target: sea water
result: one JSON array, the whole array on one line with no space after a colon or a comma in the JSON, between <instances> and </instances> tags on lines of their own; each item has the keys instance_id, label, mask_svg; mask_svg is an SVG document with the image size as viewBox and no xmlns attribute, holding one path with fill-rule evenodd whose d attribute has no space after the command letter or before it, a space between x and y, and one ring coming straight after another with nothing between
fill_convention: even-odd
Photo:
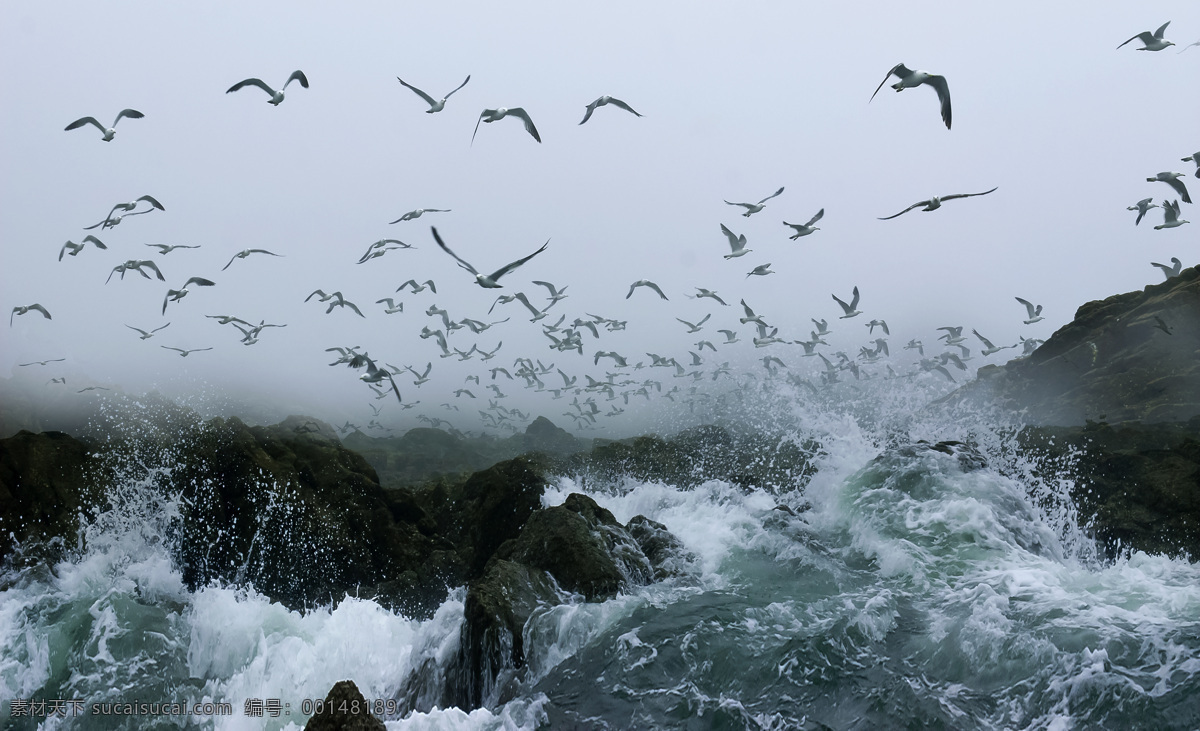
<instances>
[{"instance_id":1,"label":"sea water","mask_svg":"<svg viewBox=\"0 0 1200 731\"><path fill-rule=\"evenodd\" d=\"M819 729L1200 729L1200 564L1135 552L1103 562L1071 508L1066 482L1044 483L998 431L971 429L979 453L956 447L946 453L907 443L951 437L962 425L908 426L898 442L896 428L846 414L794 412L793 438L815 438L823 447L807 484L767 490L710 480L690 489L629 480L580 484L569 475L555 478L542 501L559 505L571 492L586 492L623 522L639 514L663 523L682 542L681 575L596 603L575 601L536 612L525 628L526 676L513 694L476 710L428 708L399 717L391 713L412 672L446 672L458 653L465 590L452 590L432 617L414 620L353 596L331 606L300 613L271 602L248 585L210 585L189 591L172 558L180 498L158 493L153 480L129 480L87 519L77 549L57 565L6 569L0 601L0 727L18 729L299 729L336 681L350 679L382 710L388 729Z\"/></svg>"}]
</instances>

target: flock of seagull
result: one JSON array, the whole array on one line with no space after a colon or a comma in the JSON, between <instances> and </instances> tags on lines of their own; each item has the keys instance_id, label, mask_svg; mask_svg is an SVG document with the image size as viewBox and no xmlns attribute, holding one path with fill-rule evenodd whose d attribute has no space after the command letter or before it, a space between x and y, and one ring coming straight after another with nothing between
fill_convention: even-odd
<instances>
[{"instance_id":1,"label":"flock of seagull","mask_svg":"<svg viewBox=\"0 0 1200 731\"><path fill-rule=\"evenodd\" d=\"M940 377L956 383L954 371L965 372L974 346L958 324L939 327L935 345L943 350L926 358L926 343L913 338L902 349L918 353L912 369L890 358L888 322L877 318L865 323L866 341L855 354L832 350L829 320L815 318L807 339L787 338L741 297L738 324L751 330L717 329L716 343L703 335L714 311L690 319L674 318L698 341L683 354L619 353L613 345L599 343L626 329L627 322L590 313L574 314L551 312L569 297L568 286L535 279L531 284L546 290L544 302L519 291L499 294L486 314L515 302L527 311L551 354L527 353L493 366L504 341L484 350L478 337L513 318L492 321L454 316L432 303L423 313L435 327L423 325L418 337L433 340L444 358L483 363L440 407L447 412L461 412L466 403L486 395L488 408L477 408L479 425L488 430L518 430L532 415L506 403L513 386L567 400L564 413L582 430L598 428L600 418L619 416L632 399L667 399L692 409L725 406L743 389L784 372L788 382L816 394L847 379ZM432 380L433 364L394 366L354 345L324 348L338 357L329 366L351 368L377 400L394 398L401 412L420 405L412 390L396 381L410 378L413 390ZM548 250L550 239L525 256L485 273L451 249L436 227L430 227L432 241L483 289L504 290L513 272ZM941 120L948 131L952 123L951 95L947 78L896 63L870 97L870 103L892 76L896 92L928 85L937 95ZM1162 208L1164 219L1158 230L1184 226L1179 203L1192 203L1182 173L1165 171L1146 180L1170 185L1180 200L1146 198L1129 207L1139 224L1151 208ZM131 217L167 211L164 205L151 195L113 205L102 220L83 229L103 234ZM384 316L404 313L406 301L398 296L437 295L435 281L412 278L375 302ZM756 349L773 348L760 359L765 375L737 372L716 354L747 340ZM543 140L529 113L523 107L500 107L481 111L471 138L472 146L481 126L514 117L538 144ZM226 94L258 87L272 106L280 106L292 81L309 90L308 76L296 69L277 90L256 77L230 85ZM267 329L287 327L230 315L204 315L220 324L237 328L242 345L255 345ZM338 291L315 290L304 299L324 305L325 316L338 309L366 319L365 310ZM149 280L167 281L154 259L130 259L113 267L105 283L134 272ZM127 107L106 127L94 117L83 117L65 126L68 132L92 125L111 143L121 119L144 119L144 113ZM1000 346L972 328L982 358L1019 347L1026 356L1043 342L1033 336ZM991 195L997 188L984 191L933 196L879 220L892 220L913 210L935 211L948 201ZM427 114L443 112L450 98L470 83L471 76L439 99L398 77L397 81L428 105ZM167 288L160 314L186 297L191 289L217 286L211 278L193 275L176 289ZM393 252L416 248L396 238L383 238L369 245L357 264L376 261ZM623 100L604 94L587 105L580 126L609 105L639 118L644 116ZM1140 39L1143 51L1158 52L1175 44L1164 38L1168 22L1155 31L1139 33L1116 48ZM786 350L799 345L801 357L820 358L816 377L810 379L785 363ZM68 241L59 250L58 261L84 253L89 245L106 252L110 249L97 235L89 233L78 242ZM746 218L759 214L786 190L783 186L755 202L723 201ZM746 235L719 224L729 246L726 261L751 254ZM861 292L856 285L847 300L831 293L844 321L863 315ZM671 300L662 287L647 278L631 282L625 300L635 296ZM790 241L815 234L826 210L822 207L805 224L782 222L792 233ZM283 256L264 248L250 248L234 253L220 271L226 271L240 259ZM697 287L686 298L711 301L717 307L733 307L714 290ZM1025 309L1027 327L1043 320L1042 306L1017 296L1014 300ZM409 222L428 214L449 214L450 208L417 208L389 223ZM51 313L40 303L13 307L10 319L36 312L51 321ZM368 401L373 417L366 428L389 432L393 430L378 421L384 407ZM1179 275L1183 263L1174 257L1171 265L1152 263L1167 279ZM149 330L126 324L144 342L170 326L170 321ZM199 246L145 244L163 258L178 249L195 249ZM417 420L458 431L450 420L421 413ZM184 357L215 348L162 347ZM768 262L751 268L745 278L774 274ZM57 358L18 364L22 367L50 365L66 359ZM1195 163L1200 178L1200 151L1181 159ZM719 393L708 385L724 381L733 387ZM468 330L476 341L458 347ZM348 421L339 428L344 432L361 428ZM65 377L55 377L47 385L65 385ZM109 389L91 385L78 393Z\"/></svg>"}]
</instances>

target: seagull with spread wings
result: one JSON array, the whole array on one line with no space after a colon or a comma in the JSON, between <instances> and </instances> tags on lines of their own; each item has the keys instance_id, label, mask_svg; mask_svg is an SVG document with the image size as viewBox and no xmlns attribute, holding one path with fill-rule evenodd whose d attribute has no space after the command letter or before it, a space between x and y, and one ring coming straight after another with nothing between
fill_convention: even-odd
<instances>
[{"instance_id":1,"label":"seagull with spread wings","mask_svg":"<svg viewBox=\"0 0 1200 731\"><path fill-rule=\"evenodd\" d=\"M1143 47L1136 50L1151 51L1160 51L1176 44L1163 38L1166 29L1171 21L1167 21L1154 32L1146 31L1137 34L1121 44L1116 48L1118 49L1131 42L1139 38L1143 42Z\"/></svg>"},{"instance_id":2,"label":"seagull with spread wings","mask_svg":"<svg viewBox=\"0 0 1200 731\"><path fill-rule=\"evenodd\" d=\"M639 117L643 116L623 101L607 95L603 95L591 103L587 105L585 115L579 124L581 125L585 123L589 120L596 108L610 104L633 114Z\"/></svg>"},{"instance_id":3,"label":"seagull with spread wings","mask_svg":"<svg viewBox=\"0 0 1200 731\"><path fill-rule=\"evenodd\" d=\"M420 89L405 82L397 76L397 79L401 84L415 93L430 105L430 109L426 110L426 113L436 113L443 110L449 97L465 86L470 80L470 74L462 83L439 100L434 100L431 96Z\"/></svg>"},{"instance_id":4,"label":"seagull with spread wings","mask_svg":"<svg viewBox=\"0 0 1200 731\"><path fill-rule=\"evenodd\" d=\"M430 227L436 242L444 251L455 259L461 267L475 276L476 283L485 288L499 288L503 286L497 282L501 277L522 265L545 250L548 246L549 240L533 253L525 257L508 264L489 275L480 274L472 265L452 252L442 240L435 227Z\"/></svg>"},{"instance_id":5,"label":"seagull with spread wings","mask_svg":"<svg viewBox=\"0 0 1200 731\"><path fill-rule=\"evenodd\" d=\"M736 203L725 200L724 202L729 205L743 207L747 211L741 215L748 217L764 209L766 201L778 196L784 192L784 187L780 187L776 192L762 199L756 203Z\"/></svg>"},{"instance_id":6,"label":"seagull with spread wings","mask_svg":"<svg viewBox=\"0 0 1200 731\"><path fill-rule=\"evenodd\" d=\"M950 95L946 79L942 76L919 70L913 71L901 63L893 67L888 73L872 95L871 100L875 96L891 76L895 75L900 81L891 87L898 92L908 88L913 88L926 83L937 92L940 103L941 116L948 130L951 128L952 115Z\"/></svg>"},{"instance_id":7,"label":"seagull with spread wings","mask_svg":"<svg viewBox=\"0 0 1200 731\"><path fill-rule=\"evenodd\" d=\"M941 207L944 202L955 199L962 198L986 195L998 189L998 186L994 188L980 193L964 194L954 194L943 196L936 196L929 199L915 203L907 208L896 214L886 217L882 217L878 220L888 220L893 219L916 208L920 208L926 212L935 210Z\"/></svg>"},{"instance_id":8,"label":"seagull with spread wings","mask_svg":"<svg viewBox=\"0 0 1200 731\"><path fill-rule=\"evenodd\" d=\"M120 111L114 120L111 127L105 127L93 117L89 116L78 119L68 125L64 131L70 131L88 124L92 124L103 132L102 140L106 142L112 141L115 135L115 127L121 119L127 117L133 119L139 119L144 117L143 113L136 110L127 108Z\"/></svg>"},{"instance_id":9,"label":"seagull with spread wings","mask_svg":"<svg viewBox=\"0 0 1200 731\"><path fill-rule=\"evenodd\" d=\"M472 137L472 144L479 127L480 123L490 123L501 120L507 116L512 116L523 120L525 129L539 144L542 141L538 132L528 113L522 107L512 108L505 108L501 107L496 109L486 109L481 113Z\"/></svg>"},{"instance_id":10,"label":"seagull with spread wings","mask_svg":"<svg viewBox=\"0 0 1200 731\"><path fill-rule=\"evenodd\" d=\"M261 80L257 78L252 78L246 79L235 84L228 89L225 93L231 93L241 89L247 86L255 86L263 90L271 97L267 102L277 107L284 99L284 91L292 81L298 81L303 88L309 88L309 83L304 73L299 70L295 70L289 77L281 89L277 91L272 88Z\"/></svg>"},{"instance_id":11,"label":"seagull with spread wings","mask_svg":"<svg viewBox=\"0 0 1200 731\"><path fill-rule=\"evenodd\" d=\"M825 209L821 208L806 224L794 224L783 221L784 225L793 229L795 233L789 240L795 240L803 236L809 235L820 229L813 225L823 217Z\"/></svg>"}]
</instances>

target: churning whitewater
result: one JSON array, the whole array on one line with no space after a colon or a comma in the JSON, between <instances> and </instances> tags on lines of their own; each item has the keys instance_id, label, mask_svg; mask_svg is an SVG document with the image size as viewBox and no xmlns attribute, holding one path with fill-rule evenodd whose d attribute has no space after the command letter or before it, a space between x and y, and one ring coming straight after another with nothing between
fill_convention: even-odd
<instances>
[{"instance_id":1,"label":"churning whitewater","mask_svg":"<svg viewBox=\"0 0 1200 731\"><path fill-rule=\"evenodd\" d=\"M972 445L940 443L950 427L908 428L905 439L847 416L799 412L786 439L816 439L822 446L813 476L792 490L770 491L710 479L689 490L666 484L557 477L542 498L543 506L560 505L572 492L585 492L623 523L638 514L662 523L684 544L678 575L600 602L573 601L536 611L524 628L525 674L496 680L477 710L423 708L405 696L442 682L459 648L465 591L455 588L429 618L411 619L356 596L302 614L271 602L246 582L188 589L177 562L180 497L161 494L152 479L131 480L88 516L72 557L50 568L7 568L0 584L0 715L12 729L300 729L334 682L352 678L390 729L689 729L904 728L1002 729L1195 728L1200 714L1200 565L1137 552L1104 561L1074 516L1064 485L1042 482L999 433L971 429ZM276 539L265 529L255 540Z\"/></svg>"}]
</instances>

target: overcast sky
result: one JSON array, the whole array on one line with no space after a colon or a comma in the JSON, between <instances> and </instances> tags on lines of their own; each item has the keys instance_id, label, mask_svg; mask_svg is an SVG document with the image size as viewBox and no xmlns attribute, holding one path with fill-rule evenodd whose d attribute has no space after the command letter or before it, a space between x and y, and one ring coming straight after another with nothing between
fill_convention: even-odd
<instances>
[{"instance_id":1,"label":"overcast sky","mask_svg":"<svg viewBox=\"0 0 1200 731\"><path fill-rule=\"evenodd\" d=\"M394 402L382 402L393 425L410 425L416 413L446 417L443 401L463 405L456 426L477 429L490 367L538 358L576 376L604 377L594 351L615 351L648 363L647 350L687 361L701 338L718 343L719 353L704 352L706 369L727 360L748 368L770 353L812 379L822 364L792 344L755 349L737 303L742 297L788 340L807 340L814 318L831 321L830 349L854 354L871 340L864 323L878 317L891 325L891 364L900 372L915 370L909 338L935 343L940 326L974 327L998 344L1048 337L1084 303L1162 280L1150 261L1197 263L1200 215L1183 205L1192 225L1156 232L1157 209L1138 227L1127 207L1144 197L1176 198L1165 184L1144 182L1159 171L1180 170L1196 196L1195 166L1179 160L1200 148L1200 47L1177 51L1200 38L1200 3L1179 2L957 3L917 14L895 3L606 3L591 8L565 3L201 3L5 3L0 30L5 132L0 138L0 285L5 310L39 301L54 317L19 316L0 335L0 372L37 384L68 373L71 393L86 384L217 396L249 389L366 422L370 395L346 367L330 368L326 347L359 345L381 362L435 369L421 388L398 376L403 398L423 404L401 416ZM584 355L556 352L518 302L487 311L498 294L520 291L545 304L546 292L531 279L570 287L545 322L597 315L629 321L625 332L584 333ZM458 330L449 344L503 349L490 363L439 358L435 341L417 338L433 303L458 319L510 320L478 336ZM64 241L77 241L116 203L150 193L167 208L96 233L110 248L57 259ZM953 101L953 130L943 127L932 88L871 92L898 62L946 76ZM461 257L488 272L551 241L546 251L502 280L503 290L482 290L431 239L432 224ZM305 71L312 88L292 84L278 108L258 88L224 93L235 81L256 76L277 88L296 68ZM238 332L203 316L219 314L288 325L244 347ZM525 107L543 136L539 145L511 118L473 130L482 109ZM1167 21L1176 46L1156 54L1117 44ZM992 195L947 202L943 209L878 220L930 196L996 188ZM105 279L117 263L154 258L167 280ZM110 143L93 127L64 132L69 122L91 114L107 125L126 106L146 115L121 121ZM367 317L303 301L316 288L343 292ZM216 281L160 313L164 294L194 275ZM440 98L470 75L472 80L435 115L396 76ZM416 247L356 265L372 241L398 238ZM604 93L625 100L642 118L608 105L580 127L585 106ZM782 221L805 222L822 207L821 231L794 242ZM786 191L749 219L723 201L757 201L784 185ZM753 253L731 260L721 224L747 236ZM843 322L832 293L846 300L858 285L863 315ZM1044 305L1045 321L1027 326L1016 295ZM564 407L543 395L522 404L559 421ZM438 293L394 293L409 278L435 280ZM476 403L452 394L470 374L481 374ZM625 300L631 282L645 278L662 285L668 303L644 288ZM698 286L716 290L732 307L686 297ZM254 256L220 268L243 248L266 248L284 257ZM145 243L199 245L159 257ZM408 210L453 209L389 226ZM720 328L737 329L743 342L721 349ZM712 312L703 332L691 335L675 318L696 322ZM404 313L384 315L382 297L403 300ZM148 329L172 324L145 342L125 324ZM159 346L214 349L184 358ZM17 363L61 357L67 362L21 369ZM775 275L746 277L752 267L770 262ZM664 369L636 373L674 384ZM1008 360L1012 349L971 365Z\"/></svg>"}]
</instances>

